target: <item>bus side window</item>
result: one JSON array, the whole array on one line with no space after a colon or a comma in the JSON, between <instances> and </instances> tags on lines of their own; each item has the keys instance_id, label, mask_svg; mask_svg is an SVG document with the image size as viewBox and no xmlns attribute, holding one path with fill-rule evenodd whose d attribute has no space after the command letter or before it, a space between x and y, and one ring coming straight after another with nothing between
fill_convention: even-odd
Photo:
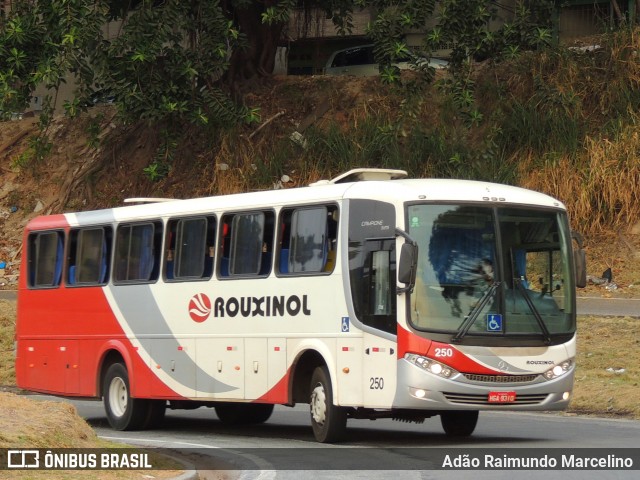
<instances>
[{"instance_id":1,"label":"bus side window","mask_svg":"<svg viewBox=\"0 0 640 480\"><path fill-rule=\"evenodd\" d=\"M158 222L147 222L138 224L120 225L117 230L116 237L114 280L118 282L147 282L157 280L159 271L159 253L161 248L162 224Z\"/></svg>"},{"instance_id":2,"label":"bus side window","mask_svg":"<svg viewBox=\"0 0 640 480\"><path fill-rule=\"evenodd\" d=\"M313 206L283 211L281 218L281 227L282 233L278 264L280 274L302 274L332 272L335 265L337 241L338 209L334 206Z\"/></svg>"},{"instance_id":3,"label":"bus side window","mask_svg":"<svg viewBox=\"0 0 640 480\"><path fill-rule=\"evenodd\" d=\"M56 231L48 232L40 232L32 234L29 238L29 286L37 288L56 287L60 285L64 258L64 232Z\"/></svg>"},{"instance_id":4,"label":"bus side window","mask_svg":"<svg viewBox=\"0 0 640 480\"><path fill-rule=\"evenodd\" d=\"M229 260L229 275L265 275L270 272L271 254L273 247L273 233L274 219L272 212L253 212L234 215L231 224L230 253Z\"/></svg>"},{"instance_id":5,"label":"bus side window","mask_svg":"<svg viewBox=\"0 0 640 480\"><path fill-rule=\"evenodd\" d=\"M75 230L70 233L70 243L68 260L69 264L67 275L67 285L98 285L105 284L108 280L108 268L110 256L111 232L110 228L97 227Z\"/></svg>"},{"instance_id":6,"label":"bus side window","mask_svg":"<svg viewBox=\"0 0 640 480\"><path fill-rule=\"evenodd\" d=\"M196 280L209 278L212 273L213 252L215 241L215 217L194 217L172 220L168 224L168 235L166 243L165 270L165 278L169 280Z\"/></svg>"}]
</instances>

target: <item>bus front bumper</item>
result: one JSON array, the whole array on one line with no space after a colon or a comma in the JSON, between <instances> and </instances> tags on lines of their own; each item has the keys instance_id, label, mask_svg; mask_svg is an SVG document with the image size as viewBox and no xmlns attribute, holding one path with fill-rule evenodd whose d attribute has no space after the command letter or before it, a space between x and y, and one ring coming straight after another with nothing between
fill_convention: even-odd
<instances>
[{"instance_id":1,"label":"bus front bumper","mask_svg":"<svg viewBox=\"0 0 640 480\"><path fill-rule=\"evenodd\" d=\"M393 408L433 410L513 410L530 411L563 410L567 408L571 397L574 378L574 369L552 380L547 380L540 376L537 380L527 383L482 383L469 381L460 373L451 378L444 378L423 370L404 360L399 360L398 365L398 382Z\"/></svg>"}]
</instances>

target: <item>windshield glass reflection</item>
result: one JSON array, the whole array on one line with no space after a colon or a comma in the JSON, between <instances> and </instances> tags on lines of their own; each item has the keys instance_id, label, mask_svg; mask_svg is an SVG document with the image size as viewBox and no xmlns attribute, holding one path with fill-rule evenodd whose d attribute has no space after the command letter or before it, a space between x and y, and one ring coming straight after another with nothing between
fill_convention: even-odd
<instances>
[{"instance_id":1,"label":"windshield glass reflection","mask_svg":"<svg viewBox=\"0 0 640 480\"><path fill-rule=\"evenodd\" d=\"M409 233L419 244L419 258L415 291L411 298L411 320L416 328L433 331L458 332L464 330L466 335L481 334L521 334L564 333L573 329L570 305L565 305L565 289L573 287L569 273L567 229L563 216L554 211L460 205L411 205L409 209Z\"/></svg>"}]
</instances>

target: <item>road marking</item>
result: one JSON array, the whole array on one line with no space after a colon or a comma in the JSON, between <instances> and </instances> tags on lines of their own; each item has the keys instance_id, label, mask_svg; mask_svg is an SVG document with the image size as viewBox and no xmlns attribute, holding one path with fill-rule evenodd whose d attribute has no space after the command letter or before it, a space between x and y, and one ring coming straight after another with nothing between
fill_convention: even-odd
<instances>
[{"instance_id":1,"label":"road marking","mask_svg":"<svg viewBox=\"0 0 640 480\"><path fill-rule=\"evenodd\" d=\"M214 449L230 453L239 457L245 458L250 461L258 467L259 471L258 475L254 476L253 470L241 470L241 474L238 480L272 480L276 478L276 472L272 464L262 458L255 455L239 452L235 450L223 448L215 445L203 444L172 440L158 440L142 438L122 437L116 437L100 435L99 437L108 440L117 441L121 441L126 443L137 442L139 446L144 446L148 443L164 444L164 448L179 448L174 445L180 445L184 447Z\"/></svg>"}]
</instances>

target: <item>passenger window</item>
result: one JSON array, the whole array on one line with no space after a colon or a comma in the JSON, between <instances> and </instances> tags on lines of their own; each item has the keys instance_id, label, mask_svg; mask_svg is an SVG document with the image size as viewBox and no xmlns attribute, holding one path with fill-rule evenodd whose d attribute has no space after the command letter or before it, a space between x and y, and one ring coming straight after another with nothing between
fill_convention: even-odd
<instances>
[{"instance_id":1,"label":"passenger window","mask_svg":"<svg viewBox=\"0 0 640 480\"><path fill-rule=\"evenodd\" d=\"M231 239L232 249L230 268L231 275L251 274L258 274L261 262L262 242L264 235L264 213L244 214L235 216L232 223L232 235Z\"/></svg>"},{"instance_id":2,"label":"passenger window","mask_svg":"<svg viewBox=\"0 0 640 480\"><path fill-rule=\"evenodd\" d=\"M161 246L161 224L158 222L150 223L123 225L119 226L116 235L115 269L114 280L118 282L128 282L132 281L145 282L157 280L159 268L159 253Z\"/></svg>"},{"instance_id":3,"label":"passenger window","mask_svg":"<svg viewBox=\"0 0 640 480\"><path fill-rule=\"evenodd\" d=\"M165 278L179 280L208 278L212 276L215 246L215 217L198 217L170 221L168 225L168 232L165 273Z\"/></svg>"},{"instance_id":4,"label":"passenger window","mask_svg":"<svg viewBox=\"0 0 640 480\"><path fill-rule=\"evenodd\" d=\"M319 206L321 207L307 207L291 210L284 210L282 214L282 235L279 264L279 272L285 274L316 273L329 272L333 270L335 264L337 229L337 207Z\"/></svg>"},{"instance_id":5,"label":"passenger window","mask_svg":"<svg viewBox=\"0 0 640 480\"><path fill-rule=\"evenodd\" d=\"M111 229L99 227L100 228L92 228L75 230L70 233L69 264L67 274L67 284L72 285L94 285L105 284L108 280L108 267L110 259Z\"/></svg>"},{"instance_id":6,"label":"passenger window","mask_svg":"<svg viewBox=\"0 0 640 480\"><path fill-rule=\"evenodd\" d=\"M265 212L260 211L236 214L223 216L222 227L220 271L220 277L235 276L264 276L270 273L272 260L274 229L274 216L272 212Z\"/></svg>"},{"instance_id":7,"label":"passenger window","mask_svg":"<svg viewBox=\"0 0 640 480\"><path fill-rule=\"evenodd\" d=\"M61 280L64 255L64 237L62 232L55 231L53 232L43 232L32 234L29 238L29 286L38 288L55 287L59 285Z\"/></svg>"}]
</instances>

